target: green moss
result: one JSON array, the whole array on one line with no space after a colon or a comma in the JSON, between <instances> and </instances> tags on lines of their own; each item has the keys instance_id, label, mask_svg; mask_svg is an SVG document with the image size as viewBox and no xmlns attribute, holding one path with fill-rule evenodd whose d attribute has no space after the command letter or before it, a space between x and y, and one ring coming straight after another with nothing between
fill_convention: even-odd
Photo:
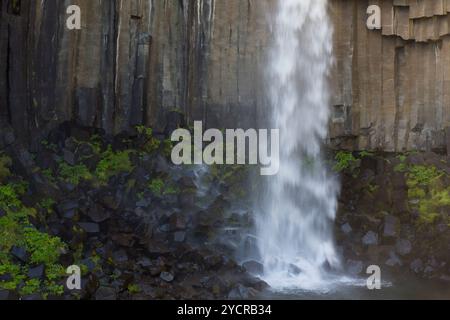
<instances>
[{"instance_id":1,"label":"green moss","mask_svg":"<svg viewBox=\"0 0 450 320\"><path fill-rule=\"evenodd\" d=\"M60 255L65 248L65 246L61 240L57 237L53 237L45 233L43 233L32 227L27 227L29 228L25 228L23 234L25 243L28 250L31 254L31 262L38 264L42 263L47 264L52 264L56 263Z\"/></svg>"},{"instance_id":2,"label":"green moss","mask_svg":"<svg viewBox=\"0 0 450 320\"><path fill-rule=\"evenodd\" d=\"M408 190L408 198L411 199L422 199L426 197L426 191L423 189L419 187L414 187L409 189Z\"/></svg>"},{"instance_id":3,"label":"green moss","mask_svg":"<svg viewBox=\"0 0 450 320\"><path fill-rule=\"evenodd\" d=\"M44 296L48 296L46 295L49 294L56 296L60 296L64 294L64 286L56 283L52 281L45 281L44 284L45 292Z\"/></svg>"},{"instance_id":4,"label":"green moss","mask_svg":"<svg viewBox=\"0 0 450 320\"><path fill-rule=\"evenodd\" d=\"M173 142L169 139L167 139L163 141L163 154L168 158L170 157L174 146L173 147Z\"/></svg>"},{"instance_id":5,"label":"green moss","mask_svg":"<svg viewBox=\"0 0 450 320\"><path fill-rule=\"evenodd\" d=\"M428 186L433 180L437 179L445 174L433 166L414 165L409 167L409 171L407 175L407 183L409 187L422 186Z\"/></svg>"},{"instance_id":6,"label":"green moss","mask_svg":"<svg viewBox=\"0 0 450 320\"><path fill-rule=\"evenodd\" d=\"M21 267L10 262L3 258L0 262L0 276L3 275L9 275L11 279L12 280L6 281L0 281L0 288L2 288L6 290L15 290L22 281L26 278L22 273Z\"/></svg>"},{"instance_id":7,"label":"green moss","mask_svg":"<svg viewBox=\"0 0 450 320\"><path fill-rule=\"evenodd\" d=\"M40 201L39 206L43 209L49 212L51 212L53 210L53 206L57 203L51 198L45 198Z\"/></svg>"},{"instance_id":8,"label":"green moss","mask_svg":"<svg viewBox=\"0 0 450 320\"><path fill-rule=\"evenodd\" d=\"M176 186L170 185L166 187L163 193L165 195L175 195L179 193L180 191Z\"/></svg>"},{"instance_id":9,"label":"green moss","mask_svg":"<svg viewBox=\"0 0 450 320\"><path fill-rule=\"evenodd\" d=\"M359 152L359 158L362 159L367 158L371 158L375 156L373 152L371 152L363 150L364 151Z\"/></svg>"},{"instance_id":10,"label":"green moss","mask_svg":"<svg viewBox=\"0 0 450 320\"><path fill-rule=\"evenodd\" d=\"M161 196L163 194L164 182L163 180L158 178L159 179L154 179L150 182L149 187L150 190L153 194L157 196Z\"/></svg>"},{"instance_id":11,"label":"green moss","mask_svg":"<svg viewBox=\"0 0 450 320\"><path fill-rule=\"evenodd\" d=\"M47 140L43 140L41 143L41 144L44 148L48 150L56 153L58 151L58 147L54 144L53 143L49 143Z\"/></svg>"},{"instance_id":12,"label":"green moss","mask_svg":"<svg viewBox=\"0 0 450 320\"><path fill-rule=\"evenodd\" d=\"M49 182L53 184L56 183L56 180L51 169L46 169L41 171L42 174L48 181Z\"/></svg>"},{"instance_id":13,"label":"green moss","mask_svg":"<svg viewBox=\"0 0 450 320\"><path fill-rule=\"evenodd\" d=\"M12 161L11 158L1 153L0 154L0 182L2 182L11 175L10 166L12 165Z\"/></svg>"},{"instance_id":14,"label":"green moss","mask_svg":"<svg viewBox=\"0 0 450 320\"><path fill-rule=\"evenodd\" d=\"M335 159L335 164L333 168L334 172L340 173L346 171L351 173L355 176L358 174L357 169L359 168L360 164L360 159L358 159L352 154L354 153L344 151L340 151L336 154Z\"/></svg>"},{"instance_id":15,"label":"green moss","mask_svg":"<svg viewBox=\"0 0 450 320\"><path fill-rule=\"evenodd\" d=\"M95 173L98 179L103 183L107 183L110 178L120 173L125 172L130 172L134 169L130 159L130 155L132 151L128 150L115 152L113 151L110 145L107 150L102 154L102 159L99 163L96 169Z\"/></svg>"},{"instance_id":16,"label":"green moss","mask_svg":"<svg viewBox=\"0 0 450 320\"><path fill-rule=\"evenodd\" d=\"M450 188L445 189L442 178L446 176L445 172L438 170L435 166L417 165L413 165L408 167L406 175L407 179L408 193L408 198L411 200L419 200L415 206L419 213L419 218L417 222L420 225L426 225L435 223L442 216L441 212L447 211L450 206Z\"/></svg>"},{"instance_id":17,"label":"green moss","mask_svg":"<svg viewBox=\"0 0 450 320\"><path fill-rule=\"evenodd\" d=\"M152 128L149 128L145 126L141 125L135 127L139 135L143 135L147 137L151 137L153 133L153 132Z\"/></svg>"},{"instance_id":18,"label":"green moss","mask_svg":"<svg viewBox=\"0 0 450 320\"><path fill-rule=\"evenodd\" d=\"M127 288L128 292L131 294L137 294L141 292L141 289L139 285L135 284L129 284Z\"/></svg>"},{"instance_id":19,"label":"green moss","mask_svg":"<svg viewBox=\"0 0 450 320\"><path fill-rule=\"evenodd\" d=\"M19 201L17 192L13 184L9 184L7 185L1 185L0 188L0 206L3 208L19 207L20 205L20 201Z\"/></svg>"},{"instance_id":20,"label":"green moss","mask_svg":"<svg viewBox=\"0 0 450 320\"><path fill-rule=\"evenodd\" d=\"M33 294L38 293L41 285L41 283L39 279L31 279L26 281L24 286L20 289L20 294L25 296Z\"/></svg>"},{"instance_id":21,"label":"green moss","mask_svg":"<svg viewBox=\"0 0 450 320\"><path fill-rule=\"evenodd\" d=\"M401 162L397 165L394 167L394 171L399 173L403 173L407 171L408 171L409 166L405 163L406 159L406 156L399 156L398 158Z\"/></svg>"},{"instance_id":22,"label":"green moss","mask_svg":"<svg viewBox=\"0 0 450 320\"><path fill-rule=\"evenodd\" d=\"M40 293L44 294L48 293L57 287L55 281L64 277L61 271L63 267L58 264L59 257L62 251L65 250L65 244L58 238L36 229L29 221L29 217L36 216L36 210L23 205L20 198L26 191L28 187L25 183L20 182L15 184L0 185L0 207L7 213L0 220L0 275L9 275L9 280L0 282L0 288L8 290L16 290L21 283L25 283L19 291L20 295L26 295L36 293ZM25 249L30 257L30 264L33 265L44 264L47 278L46 283L51 290L41 284L39 280L27 279L27 275L30 265L27 264L19 265L14 263L10 251L13 246L17 246ZM44 206L50 205L51 201L45 200L43 201Z\"/></svg>"},{"instance_id":23,"label":"green moss","mask_svg":"<svg viewBox=\"0 0 450 320\"><path fill-rule=\"evenodd\" d=\"M93 179L93 176L88 169L84 164L72 166L64 162L61 162L59 168L59 174L61 178L65 181L70 183L74 185L79 185L80 182L84 180L88 181Z\"/></svg>"}]
</instances>

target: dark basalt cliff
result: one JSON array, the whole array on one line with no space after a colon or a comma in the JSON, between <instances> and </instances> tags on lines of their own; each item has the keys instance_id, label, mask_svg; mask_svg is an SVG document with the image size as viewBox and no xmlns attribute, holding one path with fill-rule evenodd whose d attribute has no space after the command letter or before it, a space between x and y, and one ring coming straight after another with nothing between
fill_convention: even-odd
<instances>
[{"instance_id":1,"label":"dark basalt cliff","mask_svg":"<svg viewBox=\"0 0 450 320\"><path fill-rule=\"evenodd\" d=\"M264 67L270 33L269 13L274 12L275 0L88 0L22 0L18 1L2 0L0 30L0 118L13 127L18 136L32 145L59 123L70 120L82 125L104 128L108 133L118 133L137 124L163 128L169 110L180 110L191 119L203 119L210 126L227 127L252 126L265 112ZM448 0L411 1L385 0L376 1L382 9L382 30L371 31L366 28L367 8L374 1L332 0L329 8L335 29L334 39L335 65L332 74L333 93L330 107L334 107L330 137L336 147L352 149L375 149L388 151L447 149L450 115L450 58L449 18L450 4ZM82 30L69 31L66 27L66 8L71 4L78 4L82 11Z\"/></svg>"}]
</instances>

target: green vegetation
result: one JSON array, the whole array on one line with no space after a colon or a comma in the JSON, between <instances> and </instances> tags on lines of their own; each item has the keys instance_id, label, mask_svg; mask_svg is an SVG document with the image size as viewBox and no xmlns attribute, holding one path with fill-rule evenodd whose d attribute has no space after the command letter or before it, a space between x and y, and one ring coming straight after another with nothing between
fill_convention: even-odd
<instances>
[{"instance_id":1,"label":"green vegetation","mask_svg":"<svg viewBox=\"0 0 450 320\"><path fill-rule=\"evenodd\" d=\"M450 207L450 188L444 188L441 180L446 177L446 173L439 170L434 166L416 165L406 167L407 174L406 172L408 191L408 198L412 201L413 205L417 208L420 214L418 223L423 224L431 224L433 223L442 216L441 212L448 210Z\"/></svg>"},{"instance_id":2,"label":"green vegetation","mask_svg":"<svg viewBox=\"0 0 450 320\"><path fill-rule=\"evenodd\" d=\"M132 151L128 150L115 152L113 151L110 145L107 150L102 154L102 160L98 163L95 174L99 180L103 183L107 183L111 177L123 172L130 172L133 170L133 166L129 157Z\"/></svg>"},{"instance_id":3,"label":"green vegetation","mask_svg":"<svg viewBox=\"0 0 450 320\"><path fill-rule=\"evenodd\" d=\"M61 162L59 166L59 174L61 178L65 181L70 183L76 186L77 185L83 180L84 180L88 181L93 179L93 177L88 168L84 165L83 164L72 166L64 162Z\"/></svg>"},{"instance_id":4,"label":"green vegetation","mask_svg":"<svg viewBox=\"0 0 450 320\"><path fill-rule=\"evenodd\" d=\"M423 186L429 186L432 181L439 178L446 173L439 171L436 167L432 166L424 166L414 165L409 167L407 175L408 181L408 187Z\"/></svg>"},{"instance_id":5,"label":"green vegetation","mask_svg":"<svg viewBox=\"0 0 450 320\"><path fill-rule=\"evenodd\" d=\"M152 193L157 196L161 196L163 193L164 184L163 180L158 178L159 179L153 179L149 184L149 188Z\"/></svg>"},{"instance_id":6,"label":"green vegetation","mask_svg":"<svg viewBox=\"0 0 450 320\"><path fill-rule=\"evenodd\" d=\"M156 196L171 195L175 195L179 193L180 191L177 187L172 184L168 184L166 185L164 181L160 178L156 178L156 179L151 180L148 186L149 190Z\"/></svg>"},{"instance_id":7,"label":"green vegetation","mask_svg":"<svg viewBox=\"0 0 450 320\"><path fill-rule=\"evenodd\" d=\"M352 152L342 151L340 151L336 154L335 159L335 164L333 168L334 171L338 173L346 172L351 173L355 178L359 173L359 168L361 163L361 159L356 158L353 154Z\"/></svg>"},{"instance_id":8,"label":"green vegetation","mask_svg":"<svg viewBox=\"0 0 450 320\"><path fill-rule=\"evenodd\" d=\"M131 294L137 294L141 292L141 289L139 285L135 284L129 284L127 288L128 292Z\"/></svg>"},{"instance_id":9,"label":"green vegetation","mask_svg":"<svg viewBox=\"0 0 450 320\"><path fill-rule=\"evenodd\" d=\"M11 158L5 155L1 154L0 155L0 182L4 181L7 178L11 175L9 168L12 164L12 162Z\"/></svg>"},{"instance_id":10,"label":"green vegetation","mask_svg":"<svg viewBox=\"0 0 450 320\"><path fill-rule=\"evenodd\" d=\"M161 141L157 139L153 136L153 129L143 126L137 126L136 129L139 135L145 139L146 141L143 147L144 152L148 153L152 153L158 150L161 146ZM166 147L165 143L163 146Z\"/></svg>"},{"instance_id":11,"label":"green vegetation","mask_svg":"<svg viewBox=\"0 0 450 320\"><path fill-rule=\"evenodd\" d=\"M0 288L8 290L18 290L18 294L25 295L39 293L45 296L49 294L61 294L63 289L57 282L63 277L62 267L58 262L60 254L65 250L66 246L58 237L54 237L35 228L30 222L29 217L36 217L37 211L33 208L28 208L22 203L21 198L27 191L28 187L27 183L21 181L7 183L3 181L0 185L0 209L5 213L0 219L0 276L6 276L3 281L0 281ZM28 272L29 268L38 265L44 265L46 272L45 279L42 281L38 279L28 279ZM11 251L13 247L20 248L26 253L27 257L26 262L19 263L17 259L13 258ZM43 200L42 205L46 207L51 206L51 201Z\"/></svg>"}]
</instances>

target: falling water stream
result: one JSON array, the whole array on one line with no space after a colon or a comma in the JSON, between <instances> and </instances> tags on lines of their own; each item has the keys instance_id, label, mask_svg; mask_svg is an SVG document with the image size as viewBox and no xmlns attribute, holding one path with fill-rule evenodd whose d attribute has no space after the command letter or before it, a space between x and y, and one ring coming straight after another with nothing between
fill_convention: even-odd
<instances>
[{"instance_id":1,"label":"falling water stream","mask_svg":"<svg viewBox=\"0 0 450 320\"><path fill-rule=\"evenodd\" d=\"M321 150L321 145L326 137L329 117L329 89L327 85L327 78L332 59L332 28L327 13L327 0L279 0L274 26L274 35L268 64L267 81L271 113L271 126L280 129L280 173L269 180L259 211L260 215L257 220L257 233L259 254L264 267L264 278L274 289L299 288L310 290L320 289L327 285L328 271L339 267L340 262L334 246L332 227L337 207L338 183L328 174Z\"/></svg>"}]
</instances>

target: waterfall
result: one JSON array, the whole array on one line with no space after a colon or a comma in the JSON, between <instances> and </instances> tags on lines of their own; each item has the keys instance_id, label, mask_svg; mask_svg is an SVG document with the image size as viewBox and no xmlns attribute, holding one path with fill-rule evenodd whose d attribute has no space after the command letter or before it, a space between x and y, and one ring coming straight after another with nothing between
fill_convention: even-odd
<instances>
[{"instance_id":1,"label":"waterfall","mask_svg":"<svg viewBox=\"0 0 450 320\"><path fill-rule=\"evenodd\" d=\"M280 171L278 175L269 179L265 192L260 201L256 221L259 255L264 267L264 279L274 288L286 288L315 289L323 286L329 270L339 265L339 259L335 251L332 228L337 206L338 183L329 175L321 150L321 145L327 136L329 115L329 89L327 83L327 78L332 59L332 29L327 12L327 0L279 0L273 28L274 34L267 69L267 81L272 127L280 129Z\"/></svg>"}]
</instances>

